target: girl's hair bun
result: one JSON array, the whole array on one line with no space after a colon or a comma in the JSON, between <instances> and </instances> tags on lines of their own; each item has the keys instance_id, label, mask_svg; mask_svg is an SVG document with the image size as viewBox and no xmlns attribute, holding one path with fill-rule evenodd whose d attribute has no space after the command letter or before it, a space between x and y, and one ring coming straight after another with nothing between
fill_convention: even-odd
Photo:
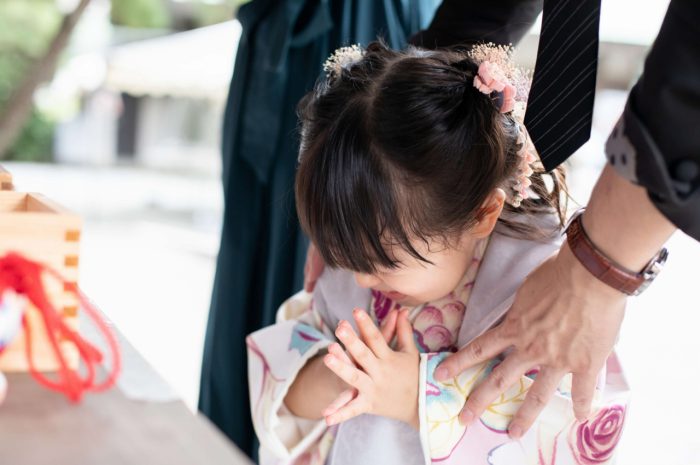
<instances>
[{"instance_id":1,"label":"girl's hair bun","mask_svg":"<svg viewBox=\"0 0 700 465\"><path fill-rule=\"evenodd\" d=\"M480 66L486 61L500 64L508 50L485 47L473 49L427 50L411 47L402 51L392 50L379 40L362 49L350 47L334 54L324 68L328 74L298 105L301 128L300 162L295 187L299 220L304 230L318 247L327 264L364 272L398 265L387 247L387 240L418 259L423 259L411 244L432 238L450 239L479 220L481 207L494 188L501 187L514 199L513 180L517 180L522 206L500 220L508 229L518 234L532 235L538 232L523 215L563 213L560 201L563 179L558 169L552 176L554 188L548 188L539 170L532 174L532 186L526 186L521 153L526 146L516 112L501 113L497 92L486 94L474 86ZM505 61L502 74L511 81L524 75ZM481 84L489 88L498 84L484 74ZM524 92L518 82L515 94ZM530 191L535 195L527 199L523 194Z\"/></svg>"},{"instance_id":2,"label":"girl's hair bun","mask_svg":"<svg viewBox=\"0 0 700 465\"><path fill-rule=\"evenodd\" d=\"M358 43L353 45L339 48L324 62L323 69L325 72L328 79L331 79L339 77L344 69L348 69L362 60L365 52Z\"/></svg>"}]
</instances>

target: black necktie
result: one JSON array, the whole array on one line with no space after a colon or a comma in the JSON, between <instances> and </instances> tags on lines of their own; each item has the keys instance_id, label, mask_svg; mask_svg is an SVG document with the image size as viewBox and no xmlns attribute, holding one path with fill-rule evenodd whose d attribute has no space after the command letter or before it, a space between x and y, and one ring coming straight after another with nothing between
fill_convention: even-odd
<instances>
[{"instance_id":1,"label":"black necktie","mask_svg":"<svg viewBox=\"0 0 700 465\"><path fill-rule=\"evenodd\" d=\"M598 50L598 35L600 12L600 0L544 0L542 24L535 69L527 106L525 124L547 172L564 161L590 138L595 88Z\"/></svg>"}]
</instances>

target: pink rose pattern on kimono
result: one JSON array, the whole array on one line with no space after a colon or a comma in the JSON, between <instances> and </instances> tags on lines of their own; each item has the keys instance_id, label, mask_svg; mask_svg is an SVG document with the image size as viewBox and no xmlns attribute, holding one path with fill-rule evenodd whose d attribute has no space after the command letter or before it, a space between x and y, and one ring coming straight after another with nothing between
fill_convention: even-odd
<instances>
[{"instance_id":1,"label":"pink rose pattern on kimono","mask_svg":"<svg viewBox=\"0 0 700 465\"><path fill-rule=\"evenodd\" d=\"M566 388L557 391L553 400L553 408L548 407L531 430L519 440L511 440L507 434L507 427L513 415L523 400L532 381L532 377L524 376L487 409L478 422L466 429L458 422L458 413L472 389L501 361L497 359L470 368L456 377L444 382L436 381L433 376L435 368L448 354L430 354L423 355L426 360L425 406L425 426L420 426L427 432L431 461L447 464L459 464L468 462L476 457L485 456L488 465L536 464L541 465L597 465L610 464L621 433L625 410L623 406L617 403L601 407L595 417L585 422L577 422L570 411L570 396L564 393L570 390ZM565 379L563 385L570 381Z\"/></svg>"},{"instance_id":2,"label":"pink rose pattern on kimono","mask_svg":"<svg viewBox=\"0 0 700 465\"><path fill-rule=\"evenodd\" d=\"M570 411L570 376L560 385L553 401L559 404L548 413L549 405L534 427L518 441L511 440L507 434L507 427L538 371L531 371L500 397L468 431L458 422L458 414L470 392L500 362L500 358L472 367L453 379L443 382L436 381L433 376L435 368L455 347L462 322L469 309L468 300L487 241L482 241L475 252L475 258L457 288L445 298L409 310L417 345L421 351L421 368L424 374L423 394L425 407L421 418L421 440L431 462L440 462L444 465L467 463L485 463L489 465L533 464L540 465L609 465L622 428L625 399L619 398L599 411L593 419L582 423L576 422ZM277 416L284 413L272 411L283 390L302 359L308 356L312 347L322 348L334 340L333 334L313 310L310 300L295 296L281 307L275 331L271 326L260 340L265 342L265 355L252 336L248 338L249 366L253 365L256 379L251 388L255 427L265 435L273 431ZM325 428L303 453L283 463L298 465L323 465L331 449L337 428ZM378 292L372 292L369 309L377 322L381 322L391 309L402 309L401 305ZM611 358L608 381L618 387L624 379L614 354Z\"/></svg>"},{"instance_id":3,"label":"pink rose pattern on kimono","mask_svg":"<svg viewBox=\"0 0 700 465\"><path fill-rule=\"evenodd\" d=\"M613 403L599 408L594 417L583 422L572 420L563 426L556 426L555 422L537 422L537 461L533 462L532 457L528 457L526 450L534 447L535 433L531 430L519 441L512 441L496 447L488 453L488 465L510 465L515 463L535 463L539 465L573 464L580 465L599 465L611 463L623 428L626 410L623 405ZM614 354L611 358L611 364L617 363ZM566 433L568 429L568 439Z\"/></svg>"},{"instance_id":4,"label":"pink rose pattern on kimono","mask_svg":"<svg viewBox=\"0 0 700 465\"><path fill-rule=\"evenodd\" d=\"M413 321L415 340L425 359L425 416L431 461L436 462L457 463L487 454L488 463L495 465L510 465L514 463L536 463L540 465L572 464L587 465L606 463L606 459L600 462L585 462L569 454L565 445L567 428L573 428L574 418L555 416L539 424L529 435L530 444L524 448L524 441L512 441L507 434L508 425L521 404L538 372L536 366L499 397L487 410L469 432L459 423L458 415L471 390L501 362L502 357L497 357L489 361L472 367L453 379L445 382L437 382L433 376L435 368L454 349L462 320L468 308L468 299L486 243L479 246L473 262L457 289L444 299L426 305L419 309ZM592 435L582 426L575 430L581 430L582 444L586 445L578 457L601 456L594 450L595 443L585 438L596 437L601 441L609 423L599 423L595 424L599 436ZM570 403L571 376L567 375L558 388L556 395ZM613 366L618 368L617 359L613 356L611 361ZM384 308L393 308L388 302L382 301ZM523 457L522 461L511 461L515 456Z\"/></svg>"},{"instance_id":5,"label":"pink rose pattern on kimono","mask_svg":"<svg viewBox=\"0 0 700 465\"><path fill-rule=\"evenodd\" d=\"M600 409L594 417L583 422L577 422L570 428L569 444L578 464L583 465L597 465L605 463L611 458L619 441L625 418L625 407L621 405L614 405Z\"/></svg>"},{"instance_id":6,"label":"pink rose pattern on kimono","mask_svg":"<svg viewBox=\"0 0 700 465\"><path fill-rule=\"evenodd\" d=\"M460 302L448 302L440 308L433 305L427 305L422 309L413 322L414 330L414 337L418 347L421 352L429 352L456 351L455 336L459 329L459 324L461 321L466 307Z\"/></svg>"},{"instance_id":7,"label":"pink rose pattern on kimono","mask_svg":"<svg viewBox=\"0 0 700 465\"><path fill-rule=\"evenodd\" d=\"M484 252L488 244L488 240L482 240L476 245L473 259L464 276L454 291L443 298L415 308L405 307L393 301L380 292L372 290L372 301L370 306L379 324L391 309L400 310L406 308L409 312L413 329L415 343L421 353L433 352L456 351L456 343L470 293Z\"/></svg>"}]
</instances>

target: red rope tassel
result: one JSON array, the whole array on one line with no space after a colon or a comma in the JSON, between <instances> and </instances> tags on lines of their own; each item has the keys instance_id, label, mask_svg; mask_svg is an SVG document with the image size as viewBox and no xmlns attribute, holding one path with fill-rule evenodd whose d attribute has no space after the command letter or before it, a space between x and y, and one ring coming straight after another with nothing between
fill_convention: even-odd
<instances>
[{"instance_id":1,"label":"red rope tassel","mask_svg":"<svg viewBox=\"0 0 700 465\"><path fill-rule=\"evenodd\" d=\"M73 402L78 402L84 393L89 391L96 392L104 391L114 385L121 369L121 356L116 338L99 313L83 293L76 287L66 285L66 281L55 271L39 263L28 259L16 253L9 253L0 259L0 295L8 289L25 296L40 312L51 347L58 362L59 367L57 380L51 380L35 368L32 349L31 327L25 313L23 317L23 326L26 339L26 351L30 372L37 381L48 389L61 392ZM96 367L103 362L103 356L100 351L69 327L46 295L41 278L44 272L61 282L66 290L73 293L78 299L81 307L95 324L107 342L111 353L112 366L104 380L98 383L96 379ZM67 341L75 346L86 369L85 375L81 377L79 370L70 369L64 355L59 346L59 340Z\"/></svg>"}]
</instances>

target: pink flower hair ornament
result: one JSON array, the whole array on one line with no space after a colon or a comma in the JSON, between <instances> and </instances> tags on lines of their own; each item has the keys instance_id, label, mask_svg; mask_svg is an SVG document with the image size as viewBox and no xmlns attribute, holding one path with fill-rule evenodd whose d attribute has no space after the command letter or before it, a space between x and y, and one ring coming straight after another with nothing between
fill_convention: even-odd
<instances>
[{"instance_id":1,"label":"pink flower hair ornament","mask_svg":"<svg viewBox=\"0 0 700 465\"><path fill-rule=\"evenodd\" d=\"M538 161L539 157L523 123L531 79L531 74L515 65L512 59L512 46L496 45L492 43L485 43L474 46L470 52L470 56L478 66L477 74L473 77L473 85L480 92L492 98L500 113L510 113L518 125L519 132L517 142L519 146L516 173L507 182L507 202L515 208L520 207L522 201L534 195L530 187L532 183L530 178Z\"/></svg>"},{"instance_id":2,"label":"pink flower hair ornament","mask_svg":"<svg viewBox=\"0 0 700 465\"><path fill-rule=\"evenodd\" d=\"M518 144L520 144L520 148L517 154L518 158L518 167L515 176L511 180L511 185L512 191L507 200L514 208L519 208L523 200L531 197L529 189L532 184L530 177L534 171L532 165L539 160L535 148L530 139L524 125L519 124Z\"/></svg>"},{"instance_id":3,"label":"pink flower hair ornament","mask_svg":"<svg viewBox=\"0 0 700 465\"><path fill-rule=\"evenodd\" d=\"M478 73L474 78L474 87L484 94L489 95L495 92L499 93L498 97L501 101L499 112L504 113L511 112L515 106L516 88L507 79L503 71L498 64L487 61L483 61L479 66Z\"/></svg>"},{"instance_id":4,"label":"pink flower hair ornament","mask_svg":"<svg viewBox=\"0 0 700 465\"><path fill-rule=\"evenodd\" d=\"M473 80L474 87L483 94L492 96L501 114L512 112L513 118L518 121L519 129L518 143L520 147L518 154L518 167L516 173L509 181L507 202L517 209L524 199L531 197L531 182L530 177L533 173L532 165L540 159L522 123L524 116L531 79L530 73L515 66L512 60L512 46L495 45L493 42L475 45L469 53L470 57L479 65L477 74ZM343 69L349 69L363 58L365 51L359 44L338 48L324 63L323 68L328 78L341 75Z\"/></svg>"}]
</instances>

